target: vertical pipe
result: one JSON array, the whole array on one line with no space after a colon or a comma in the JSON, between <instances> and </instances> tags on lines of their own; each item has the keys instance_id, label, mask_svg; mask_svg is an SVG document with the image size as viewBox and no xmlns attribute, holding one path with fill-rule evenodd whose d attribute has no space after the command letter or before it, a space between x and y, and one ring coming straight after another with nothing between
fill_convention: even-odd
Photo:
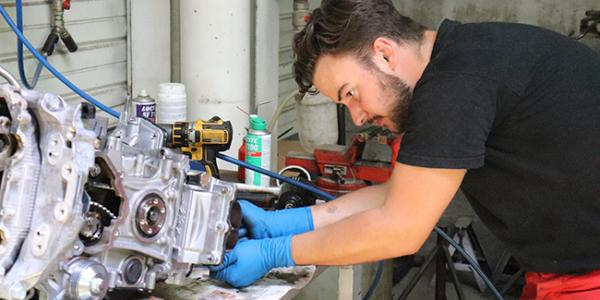
<instances>
[{"instance_id":1,"label":"vertical pipe","mask_svg":"<svg viewBox=\"0 0 600 300\"><path fill-rule=\"evenodd\" d=\"M181 58L180 54L181 50L181 33L180 29L181 25L180 18L180 0L171 0L170 4L171 16L171 82L181 83Z\"/></svg>"},{"instance_id":2,"label":"vertical pipe","mask_svg":"<svg viewBox=\"0 0 600 300\"><path fill-rule=\"evenodd\" d=\"M131 0L130 22L131 26L130 33L132 67L131 68L132 90L132 96L136 95L142 90L146 90L152 97L157 98L160 83L167 82L171 80L171 55L170 2L162 0Z\"/></svg>"},{"instance_id":3,"label":"vertical pipe","mask_svg":"<svg viewBox=\"0 0 600 300\"><path fill-rule=\"evenodd\" d=\"M345 109L344 105L340 104L337 104L337 115L338 135L338 139L337 144L340 145L345 145L346 143L345 130Z\"/></svg>"},{"instance_id":4,"label":"vertical pipe","mask_svg":"<svg viewBox=\"0 0 600 300\"><path fill-rule=\"evenodd\" d=\"M254 55L253 98L257 107L255 113L264 118L270 125L273 121L272 118L278 104L279 88L279 22L280 18L279 13L279 5L277 0L256 0L256 7L255 18L251 21L255 24ZM276 138L278 134L277 127L272 127L272 133L273 141L271 144L271 165L274 171L277 167L277 157L278 147Z\"/></svg>"},{"instance_id":5,"label":"vertical pipe","mask_svg":"<svg viewBox=\"0 0 600 300\"><path fill-rule=\"evenodd\" d=\"M53 0L52 3L52 11L53 19L52 26L57 30L64 28L64 12L63 1L61 0Z\"/></svg>"},{"instance_id":6,"label":"vertical pipe","mask_svg":"<svg viewBox=\"0 0 600 300\"><path fill-rule=\"evenodd\" d=\"M131 30L132 26L131 22L132 14L131 10L132 6L131 4L131 0L126 0L127 27L128 29L126 33L126 41L127 45L126 49L127 53L127 89L128 99L132 94L132 71L133 67L132 58L132 53Z\"/></svg>"},{"instance_id":7,"label":"vertical pipe","mask_svg":"<svg viewBox=\"0 0 600 300\"><path fill-rule=\"evenodd\" d=\"M302 30L305 26L307 22L307 16L310 16L309 4L308 0L294 0L293 3L292 22L294 33L297 33Z\"/></svg>"},{"instance_id":8,"label":"vertical pipe","mask_svg":"<svg viewBox=\"0 0 600 300\"><path fill-rule=\"evenodd\" d=\"M292 23L294 35L299 32L304 28L306 24L308 19L307 19L310 14L310 8L308 0L293 0ZM295 97L296 102L299 103L302 101L305 95L304 93L298 93Z\"/></svg>"},{"instance_id":9,"label":"vertical pipe","mask_svg":"<svg viewBox=\"0 0 600 300\"><path fill-rule=\"evenodd\" d=\"M181 81L186 87L188 103L188 120L207 119L217 115L223 119L231 121L234 129L234 135L231 149L225 153L230 156L236 156L244 134L243 129L247 124L247 116L241 113L236 107L249 111L251 101L251 57L252 51L251 46L252 28L250 28L252 6L250 1L194 0L180 0L181 40ZM233 169L230 165L220 167Z\"/></svg>"},{"instance_id":10,"label":"vertical pipe","mask_svg":"<svg viewBox=\"0 0 600 300\"><path fill-rule=\"evenodd\" d=\"M259 22L258 17L258 12L257 12L259 4L256 0L249 0L250 4L250 16L248 25L250 29L251 37L249 41L250 57L250 76L249 93L250 97L249 102L250 114L258 114L258 106L259 102L257 98L257 70L259 67L257 66L258 62L257 55L258 50L257 48L258 27L257 27Z\"/></svg>"}]
</instances>

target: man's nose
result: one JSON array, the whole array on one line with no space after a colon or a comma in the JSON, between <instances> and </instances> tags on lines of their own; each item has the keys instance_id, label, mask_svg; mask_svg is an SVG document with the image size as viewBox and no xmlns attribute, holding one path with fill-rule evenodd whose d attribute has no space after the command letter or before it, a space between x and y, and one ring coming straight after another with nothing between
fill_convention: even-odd
<instances>
[{"instance_id":1,"label":"man's nose","mask_svg":"<svg viewBox=\"0 0 600 300\"><path fill-rule=\"evenodd\" d=\"M350 112L353 122L356 126L362 126L367 120L367 116L365 111L360 107L356 101L350 101L352 102L348 103L347 107Z\"/></svg>"}]
</instances>

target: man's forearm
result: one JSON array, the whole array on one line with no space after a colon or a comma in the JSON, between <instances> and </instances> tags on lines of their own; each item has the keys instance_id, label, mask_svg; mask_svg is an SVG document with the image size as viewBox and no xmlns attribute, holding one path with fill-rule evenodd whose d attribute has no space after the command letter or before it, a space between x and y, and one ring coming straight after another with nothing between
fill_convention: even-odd
<instances>
[{"instance_id":1,"label":"man's forearm","mask_svg":"<svg viewBox=\"0 0 600 300\"><path fill-rule=\"evenodd\" d=\"M300 235L294 236L292 240L292 256L297 265L313 264L320 265L340 265L361 263L411 254L418 250L423 239L423 231L429 230L408 222L409 218L404 222L393 217L381 207L367 210L335 223Z\"/></svg>"},{"instance_id":2,"label":"man's forearm","mask_svg":"<svg viewBox=\"0 0 600 300\"><path fill-rule=\"evenodd\" d=\"M460 185L466 171L459 169L438 169L417 167L398 164L395 169L388 189L382 194L373 189L363 194L363 199L347 198L353 205L340 205L344 219L337 222L323 225L315 230L293 237L291 243L291 255L297 265L310 264L332 265L360 263L415 253L419 249L452 199ZM367 205L362 203L370 203L376 207L359 212ZM358 195L360 193L353 193L348 196ZM354 208L346 210L346 206ZM328 219L320 217L320 221Z\"/></svg>"},{"instance_id":3,"label":"man's forearm","mask_svg":"<svg viewBox=\"0 0 600 300\"><path fill-rule=\"evenodd\" d=\"M361 212L374 208L382 206L389 190L389 183L386 183L378 185L370 186L342 196L335 200L327 203L311 207L315 229L321 228Z\"/></svg>"}]
</instances>

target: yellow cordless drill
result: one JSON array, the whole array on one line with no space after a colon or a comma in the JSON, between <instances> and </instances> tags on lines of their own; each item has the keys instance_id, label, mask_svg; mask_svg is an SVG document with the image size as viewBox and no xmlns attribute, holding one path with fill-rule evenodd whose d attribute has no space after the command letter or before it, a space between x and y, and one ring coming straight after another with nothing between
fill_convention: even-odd
<instances>
[{"instance_id":1,"label":"yellow cordless drill","mask_svg":"<svg viewBox=\"0 0 600 300\"><path fill-rule=\"evenodd\" d=\"M225 151L229 149L231 145L233 133L232 126L230 121L224 121L220 118L215 116L209 120L198 120L191 122L177 122L173 124L161 124L162 127L167 130L167 146L173 148L180 148L181 152L188 155L192 160L199 161L204 167L207 173L212 176L218 178L219 174L216 162L216 152Z\"/></svg>"}]
</instances>

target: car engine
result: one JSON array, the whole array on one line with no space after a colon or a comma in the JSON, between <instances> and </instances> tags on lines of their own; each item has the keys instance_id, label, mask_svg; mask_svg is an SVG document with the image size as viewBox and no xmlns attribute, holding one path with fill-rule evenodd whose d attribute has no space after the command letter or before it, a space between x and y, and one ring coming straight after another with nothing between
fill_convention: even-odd
<instances>
[{"instance_id":1,"label":"car engine","mask_svg":"<svg viewBox=\"0 0 600 300\"><path fill-rule=\"evenodd\" d=\"M34 292L42 299L101 299L110 291L124 289L152 291L158 281L181 285L193 273L195 278L206 279L209 272L206 266L220 264L232 225L231 217L236 191L234 184L211 177L203 172L190 169L189 157L166 147L166 132L149 121L139 118L129 118L125 112L114 129L108 129L108 120L95 116L95 107L88 104L70 105L58 96L5 84L0 89L0 299L28 299Z\"/></svg>"}]
</instances>

